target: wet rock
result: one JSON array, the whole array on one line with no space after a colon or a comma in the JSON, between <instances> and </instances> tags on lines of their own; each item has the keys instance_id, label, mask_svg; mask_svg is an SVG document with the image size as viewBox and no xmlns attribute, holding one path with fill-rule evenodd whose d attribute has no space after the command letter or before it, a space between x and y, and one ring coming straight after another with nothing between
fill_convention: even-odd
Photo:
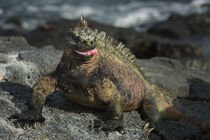
<instances>
[{"instance_id":1,"label":"wet rock","mask_svg":"<svg viewBox=\"0 0 210 140\"><path fill-rule=\"evenodd\" d=\"M194 14L187 16L181 16L175 13L171 15L168 20L157 23L152 26L148 31L151 33L164 37L174 39L181 39L186 38L192 36L201 36L210 35L210 15L208 14Z\"/></svg>"},{"instance_id":2,"label":"wet rock","mask_svg":"<svg viewBox=\"0 0 210 140\"><path fill-rule=\"evenodd\" d=\"M31 31L26 34L22 34L29 42L31 44L35 46L40 47L47 45L52 45L56 47L58 49L63 49L63 45L64 46L67 33L68 29L77 25L78 21L79 20L68 20L62 19L64 20L54 21L50 21L44 24L54 28L52 29L54 30L43 30L43 25ZM108 35L112 35L116 39L123 42L124 43L129 46L131 46L135 40L136 34L140 34L138 33L132 29L128 28L130 29L119 28L108 25L104 25L93 21L89 21L88 19L89 25L92 28L96 28L100 31L105 31ZM130 34L129 35L129 36L126 35Z\"/></svg>"},{"instance_id":3,"label":"wet rock","mask_svg":"<svg viewBox=\"0 0 210 140\"><path fill-rule=\"evenodd\" d=\"M21 50L24 49L30 49L30 45L28 43L25 38L18 36L4 36L0 37L0 53L4 53L8 52Z\"/></svg>"},{"instance_id":4,"label":"wet rock","mask_svg":"<svg viewBox=\"0 0 210 140\"><path fill-rule=\"evenodd\" d=\"M202 46L193 44L176 42L169 42L165 43L158 40L154 38L154 37L147 33L138 32L131 28L119 28L108 25L104 25L99 23L88 20L90 28L96 28L100 31L105 31L107 34L112 36L119 41L123 42L126 47L130 48L132 52L136 55L137 58L149 58L157 56L175 58L202 57L203 53ZM13 30L15 31L8 30L10 31L2 30L2 32L0 28L0 35L15 35L19 34L25 37L31 45L35 46L40 48L40 47L48 45L53 45L57 49L63 49L67 32L70 27L75 27L78 21L76 20L67 20L63 19L58 21L50 21L43 25L31 31L21 31ZM43 29L43 27L51 28L49 29Z\"/></svg>"},{"instance_id":5,"label":"wet rock","mask_svg":"<svg viewBox=\"0 0 210 140\"><path fill-rule=\"evenodd\" d=\"M130 46L130 48L134 55L138 58L143 58L160 57L165 57L177 59L190 58L201 58L205 56L202 47L203 46L191 44L185 43L166 42L157 41L157 40L153 38L149 35L143 34L145 35L138 36L132 46Z\"/></svg>"},{"instance_id":6,"label":"wet rock","mask_svg":"<svg viewBox=\"0 0 210 140\"><path fill-rule=\"evenodd\" d=\"M136 32L134 29L128 28L127 29L123 28L119 28L107 25L100 24L96 22L90 21L89 22L89 26L92 28L96 28L100 31L105 31L107 34L112 36L119 41L123 42L124 43L126 47L130 48L131 50L137 58L149 58L159 56L163 57L176 58L186 58L203 57L204 55L203 50L201 45L200 45L185 43L167 42L167 43L159 41L152 36L147 33ZM54 21L47 23L49 25L55 27L55 29L47 31L42 31L41 27L34 30L29 33L26 37L29 42L37 46L41 46L51 44L55 46L59 49L63 48L67 31L68 28L76 26L76 25L78 21L75 21L63 20L61 21Z\"/></svg>"},{"instance_id":7,"label":"wet rock","mask_svg":"<svg viewBox=\"0 0 210 140\"><path fill-rule=\"evenodd\" d=\"M13 24L17 26L22 28L23 26L23 24L21 20L19 19L21 18L16 17L13 17L9 18L4 22L8 24Z\"/></svg>"}]
</instances>

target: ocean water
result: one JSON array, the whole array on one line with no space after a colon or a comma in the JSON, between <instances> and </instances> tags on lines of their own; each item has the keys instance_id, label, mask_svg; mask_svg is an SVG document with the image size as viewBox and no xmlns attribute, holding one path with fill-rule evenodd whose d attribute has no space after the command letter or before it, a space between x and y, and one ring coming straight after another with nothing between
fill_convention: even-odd
<instances>
[{"instance_id":1,"label":"ocean water","mask_svg":"<svg viewBox=\"0 0 210 140\"><path fill-rule=\"evenodd\" d=\"M144 30L139 27L160 21L168 18L171 13L178 13L184 15L195 13L201 13L207 10L204 4L210 3L210 0L175 0L177 1L169 0L0 0L0 26L6 28L12 28L14 25L9 25L4 23L6 19L12 17L16 17L20 18L23 23L23 27L29 30L31 30L35 28L39 25L44 23L45 21L63 18L68 19L78 19L82 15L89 19L100 22L105 24L109 24L118 27L138 27L139 30Z\"/></svg>"}]
</instances>

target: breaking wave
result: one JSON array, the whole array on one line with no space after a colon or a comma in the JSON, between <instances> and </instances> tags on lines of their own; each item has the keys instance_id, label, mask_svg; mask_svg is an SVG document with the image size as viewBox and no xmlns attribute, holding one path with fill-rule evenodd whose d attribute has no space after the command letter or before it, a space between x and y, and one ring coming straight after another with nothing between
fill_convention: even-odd
<instances>
[{"instance_id":1,"label":"breaking wave","mask_svg":"<svg viewBox=\"0 0 210 140\"><path fill-rule=\"evenodd\" d=\"M183 0L175 1L168 1L164 0L156 1L148 0L150 1L136 0L120 0L116 1L108 0L100 0L96 1L92 0L82 0L78 2L78 0L46 0L44 1L40 0L32 1L24 0L20 1L16 0L9 0L1 2L0 9L0 24L4 26L4 22L7 18L14 17L20 17L23 23L23 27L30 30L35 28L37 25L42 24L47 20L60 19L60 18L71 19L76 19L83 15L89 19L97 21L102 23L107 24L113 25L119 27L133 27L152 23L163 20L169 17L170 13L178 13L184 15L195 13L201 13L207 10L207 7L204 6L204 4L210 3L210 0L193 0L187 2ZM5 28L9 28L8 24Z\"/></svg>"}]
</instances>

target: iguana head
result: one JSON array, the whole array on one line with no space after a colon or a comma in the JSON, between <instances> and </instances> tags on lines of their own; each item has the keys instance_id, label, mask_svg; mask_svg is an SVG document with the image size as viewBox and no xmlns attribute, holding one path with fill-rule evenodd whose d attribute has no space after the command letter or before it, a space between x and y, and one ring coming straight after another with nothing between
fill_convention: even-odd
<instances>
[{"instance_id":1,"label":"iguana head","mask_svg":"<svg viewBox=\"0 0 210 140\"><path fill-rule=\"evenodd\" d=\"M80 22L79 22L77 27L73 28L72 27L68 33L67 42L67 47L71 47L69 48L77 54L77 55L81 55L81 57L89 57L94 55L98 53L96 46L96 34L92 29L88 27L86 20L81 16L81 18Z\"/></svg>"}]
</instances>

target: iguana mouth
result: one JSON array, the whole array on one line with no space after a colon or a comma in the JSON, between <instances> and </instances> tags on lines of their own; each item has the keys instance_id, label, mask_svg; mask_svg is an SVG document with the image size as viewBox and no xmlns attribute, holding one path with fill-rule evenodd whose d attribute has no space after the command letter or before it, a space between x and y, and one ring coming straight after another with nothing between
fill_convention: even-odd
<instances>
[{"instance_id":1,"label":"iguana mouth","mask_svg":"<svg viewBox=\"0 0 210 140\"><path fill-rule=\"evenodd\" d=\"M98 51L95 47L94 49L86 51L81 51L75 50L75 52L81 55L90 56L88 55L93 55L98 53Z\"/></svg>"}]
</instances>

